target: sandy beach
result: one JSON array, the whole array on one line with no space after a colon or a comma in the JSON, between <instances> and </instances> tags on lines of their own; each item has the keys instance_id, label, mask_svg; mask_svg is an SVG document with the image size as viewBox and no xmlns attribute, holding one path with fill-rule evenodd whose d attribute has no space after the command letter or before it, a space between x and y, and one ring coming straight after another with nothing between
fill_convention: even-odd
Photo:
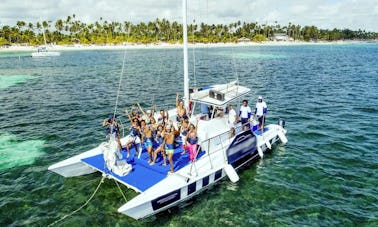
<instances>
[{"instance_id":1,"label":"sandy beach","mask_svg":"<svg viewBox=\"0 0 378 227\"><path fill-rule=\"evenodd\" d=\"M77 44L71 45L49 45L46 47L50 50L59 51L91 50L112 50L135 49L142 49L175 48L181 48L182 44L177 43L173 44L160 42L160 43L141 44L135 43L129 43L114 45L115 44L103 45L96 45L92 44L88 45ZM253 42L226 43L201 43L189 44L189 48L208 48L231 47L256 46L284 46L307 45L335 45L344 44L365 43L362 41L353 41L349 40L347 41L326 42L322 41L316 42L292 41L279 41ZM0 52L16 52L14 51L32 52L37 50L37 46L31 46L13 45L8 47L0 47Z\"/></svg>"}]
</instances>

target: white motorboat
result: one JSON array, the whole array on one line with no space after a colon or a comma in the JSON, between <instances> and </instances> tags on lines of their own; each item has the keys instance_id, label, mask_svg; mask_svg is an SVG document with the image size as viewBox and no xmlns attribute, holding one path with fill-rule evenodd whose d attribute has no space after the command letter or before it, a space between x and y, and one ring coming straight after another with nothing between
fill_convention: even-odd
<instances>
[{"instance_id":1,"label":"white motorboat","mask_svg":"<svg viewBox=\"0 0 378 227\"><path fill-rule=\"evenodd\" d=\"M108 142L104 142L95 148L52 165L48 169L66 177L72 177L92 173L98 171L102 173L139 193L136 197L121 206L117 211L135 219L141 219L173 207L193 197L227 176L232 182L237 182L239 178L236 170L248 163L263 157L264 153L274 144L281 142L285 144L287 140L285 135L284 120L279 124L265 125L263 132L259 130L247 129L239 122L235 127L235 134L231 134L227 111L223 116L214 117L214 110L210 116L197 111L201 105L216 107L223 107L230 103L240 103L241 98L249 93L250 89L241 85L236 81L230 83L213 85L203 89L197 89L191 93L189 92L188 77L187 46L186 15L186 0L183 0L184 36L184 86L185 106L190 114L189 118L192 123L198 121L197 133L199 148L195 162L189 162L188 154L181 154L182 146L178 145L175 149L173 157L174 163L174 173L168 175L169 167L162 165L162 158L158 159L155 165L149 165L147 151L143 149L138 159L135 149L131 149L131 156L126 158L126 152L117 151L117 145L113 135ZM177 112L175 108L169 111L170 120L176 121ZM121 144L125 146L128 137L121 138Z\"/></svg>"}]
</instances>

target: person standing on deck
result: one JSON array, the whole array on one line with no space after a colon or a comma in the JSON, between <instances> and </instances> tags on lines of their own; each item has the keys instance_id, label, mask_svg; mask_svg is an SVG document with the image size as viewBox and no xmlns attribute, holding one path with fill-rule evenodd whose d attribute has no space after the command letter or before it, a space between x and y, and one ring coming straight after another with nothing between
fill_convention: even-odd
<instances>
[{"instance_id":1,"label":"person standing on deck","mask_svg":"<svg viewBox=\"0 0 378 227\"><path fill-rule=\"evenodd\" d=\"M141 107L139 103L137 103L137 105L139 109L143 114L142 119L145 121L147 125L150 124L151 118L153 118L153 116L155 112L156 108L154 104L151 109L151 110L149 109L145 112L142 107Z\"/></svg>"},{"instance_id":2,"label":"person standing on deck","mask_svg":"<svg viewBox=\"0 0 378 227\"><path fill-rule=\"evenodd\" d=\"M142 120L141 125L141 134L142 136L141 141L143 141L146 148L148 152L148 163L152 163L153 161L152 157L153 147L153 140L152 131L152 127L149 123L149 125L146 124L145 120Z\"/></svg>"},{"instance_id":3,"label":"person standing on deck","mask_svg":"<svg viewBox=\"0 0 378 227\"><path fill-rule=\"evenodd\" d=\"M192 124L189 125L189 131L185 142L185 146L189 153L189 158L191 163L196 160L197 152L198 144L197 146L198 141L197 132L198 122L198 118L195 126Z\"/></svg>"},{"instance_id":4,"label":"person standing on deck","mask_svg":"<svg viewBox=\"0 0 378 227\"><path fill-rule=\"evenodd\" d=\"M255 111L255 115L257 118L259 122L259 127L262 132L263 132L263 125L265 124L267 109L267 104L263 100L262 96L259 96L258 98L258 102L256 104Z\"/></svg>"},{"instance_id":5,"label":"person standing on deck","mask_svg":"<svg viewBox=\"0 0 378 227\"><path fill-rule=\"evenodd\" d=\"M235 137L235 126L238 121L238 117L234 109L233 108L232 104L229 104L228 107L228 122L230 129L230 137L231 139L234 135Z\"/></svg>"},{"instance_id":6,"label":"person standing on deck","mask_svg":"<svg viewBox=\"0 0 378 227\"><path fill-rule=\"evenodd\" d=\"M121 151L122 149L122 147L120 139L120 131L118 123L114 115L110 115L109 118L105 119L102 124L105 127L107 127L106 131L108 140L109 139L111 139L111 135L114 135L114 139L115 139L118 145L119 150Z\"/></svg>"},{"instance_id":7,"label":"person standing on deck","mask_svg":"<svg viewBox=\"0 0 378 227\"><path fill-rule=\"evenodd\" d=\"M251 109L248 105L248 101L247 100L243 100L242 105L240 108L239 112L239 116L241 120L241 122L243 126L243 128L248 128L251 126L249 125L251 114Z\"/></svg>"},{"instance_id":8,"label":"person standing on deck","mask_svg":"<svg viewBox=\"0 0 378 227\"><path fill-rule=\"evenodd\" d=\"M167 154L170 165L170 172L169 170L168 174L174 173L173 157L174 151L175 150L174 143L175 137L177 133L174 129L174 127L168 124L166 127L164 135L164 143L166 154Z\"/></svg>"},{"instance_id":9,"label":"person standing on deck","mask_svg":"<svg viewBox=\"0 0 378 227\"><path fill-rule=\"evenodd\" d=\"M163 109L161 109L160 112L160 116L158 118L158 123L164 126L168 123L169 118L169 114L167 110Z\"/></svg>"},{"instance_id":10,"label":"person standing on deck","mask_svg":"<svg viewBox=\"0 0 378 227\"><path fill-rule=\"evenodd\" d=\"M177 122L181 122L182 119L183 121L183 117L186 116L186 111L183 100L179 101L179 95L177 92L176 100L177 116Z\"/></svg>"}]
</instances>

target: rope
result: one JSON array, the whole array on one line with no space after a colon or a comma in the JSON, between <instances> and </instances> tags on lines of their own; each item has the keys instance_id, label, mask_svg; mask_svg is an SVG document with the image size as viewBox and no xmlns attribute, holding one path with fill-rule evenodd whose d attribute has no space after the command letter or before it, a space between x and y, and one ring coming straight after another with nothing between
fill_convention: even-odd
<instances>
[{"instance_id":1,"label":"rope","mask_svg":"<svg viewBox=\"0 0 378 227\"><path fill-rule=\"evenodd\" d=\"M123 60L121 73L120 75L118 89L117 93L115 106L114 111L114 116L113 114L114 118L116 115L117 109L119 98L120 91L122 79L124 71L125 62L126 56L126 49L124 52L124 56Z\"/></svg>"},{"instance_id":2,"label":"rope","mask_svg":"<svg viewBox=\"0 0 378 227\"><path fill-rule=\"evenodd\" d=\"M73 215L85 207L93 198L98 191L102 183L103 183L106 176L104 174L100 181L97 187L94 192L86 202L80 207L74 211L69 214L64 216L58 220L48 225L48 226L52 226L57 224L58 223L62 221L68 217L72 216Z\"/></svg>"},{"instance_id":3,"label":"rope","mask_svg":"<svg viewBox=\"0 0 378 227\"><path fill-rule=\"evenodd\" d=\"M126 203L127 201L127 199L119 185L117 181L114 179L114 181L118 187L118 188L120 191L122 195L125 200Z\"/></svg>"}]
</instances>

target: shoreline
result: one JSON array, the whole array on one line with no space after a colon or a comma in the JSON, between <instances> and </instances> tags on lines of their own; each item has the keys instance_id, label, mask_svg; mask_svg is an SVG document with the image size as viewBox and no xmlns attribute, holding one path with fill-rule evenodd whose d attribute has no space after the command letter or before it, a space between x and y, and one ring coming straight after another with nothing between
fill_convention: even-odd
<instances>
[{"instance_id":1,"label":"shoreline","mask_svg":"<svg viewBox=\"0 0 378 227\"><path fill-rule=\"evenodd\" d=\"M227 43L202 43L188 44L188 48L206 48L229 47L236 47L259 46L289 46L312 45L340 45L349 44L372 43L378 43L376 40L372 41L362 41L346 40L348 41L343 41L327 42L323 41L317 42L293 41L267 41L259 43L250 41L251 42ZM114 45L113 44L107 45L100 45L94 44L84 45L80 44L68 45L47 45L47 49L54 51L65 51L88 50L113 50L136 49L170 49L181 48L182 44L177 43L173 44L165 43L161 42L159 43L140 44L138 43L130 43ZM0 47L0 52L34 52L37 50L37 46L29 46L13 45L8 47Z\"/></svg>"}]
</instances>

